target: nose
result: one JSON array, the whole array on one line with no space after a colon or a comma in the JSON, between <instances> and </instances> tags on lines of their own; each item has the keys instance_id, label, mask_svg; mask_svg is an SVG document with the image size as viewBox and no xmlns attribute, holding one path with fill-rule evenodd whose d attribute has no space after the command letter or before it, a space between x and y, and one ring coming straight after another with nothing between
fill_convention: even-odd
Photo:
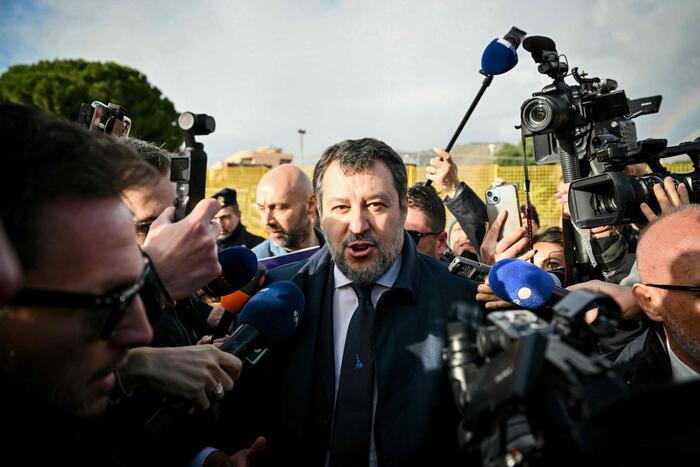
<instances>
[{"instance_id":1,"label":"nose","mask_svg":"<svg viewBox=\"0 0 700 467\"><path fill-rule=\"evenodd\" d=\"M109 341L112 346L120 348L128 348L146 345L153 339L153 330L148 320L142 300L137 295L131 308L127 311L110 336Z\"/></svg>"},{"instance_id":2,"label":"nose","mask_svg":"<svg viewBox=\"0 0 700 467\"><path fill-rule=\"evenodd\" d=\"M262 212L263 221L264 221L266 225L268 225L276 223L273 213L272 209L266 207Z\"/></svg>"},{"instance_id":3,"label":"nose","mask_svg":"<svg viewBox=\"0 0 700 467\"><path fill-rule=\"evenodd\" d=\"M359 207L352 207L348 215L350 216L349 223L349 228L352 233L356 235L361 234L368 229L368 225L366 209Z\"/></svg>"}]
</instances>

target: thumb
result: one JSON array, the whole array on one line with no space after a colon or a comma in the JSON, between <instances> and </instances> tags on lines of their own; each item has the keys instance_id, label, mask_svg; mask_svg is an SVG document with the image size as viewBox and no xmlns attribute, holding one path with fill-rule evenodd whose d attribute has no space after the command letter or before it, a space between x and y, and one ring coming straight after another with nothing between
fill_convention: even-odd
<instances>
[{"instance_id":1,"label":"thumb","mask_svg":"<svg viewBox=\"0 0 700 467\"><path fill-rule=\"evenodd\" d=\"M206 198L197 203L191 212L187 217L192 223L201 222L206 224L210 223L213 217L221 208L221 205L216 199Z\"/></svg>"},{"instance_id":2,"label":"thumb","mask_svg":"<svg viewBox=\"0 0 700 467\"><path fill-rule=\"evenodd\" d=\"M248 460L254 460L265 452L266 448L266 438L259 436L255 440L247 452L246 456Z\"/></svg>"},{"instance_id":3,"label":"thumb","mask_svg":"<svg viewBox=\"0 0 700 467\"><path fill-rule=\"evenodd\" d=\"M151 225L151 229L154 229L163 225L171 225L174 221L175 209L173 206L169 206L163 211Z\"/></svg>"}]
</instances>

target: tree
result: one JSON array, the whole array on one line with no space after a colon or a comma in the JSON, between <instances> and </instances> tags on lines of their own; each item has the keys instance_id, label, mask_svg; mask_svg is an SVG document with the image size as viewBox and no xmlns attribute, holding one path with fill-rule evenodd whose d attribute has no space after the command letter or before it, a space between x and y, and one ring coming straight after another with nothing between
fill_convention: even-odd
<instances>
[{"instance_id":1,"label":"tree","mask_svg":"<svg viewBox=\"0 0 700 467\"><path fill-rule=\"evenodd\" d=\"M497 165L506 166L523 165L523 157L522 144L515 145L506 143L501 146L494 156L494 161ZM528 161L528 164L534 164L534 151L532 138L526 138L526 149Z\"/></svg>"},{"instance_id":2,"label":"tree","mask_svg":"<svg viewBox=\"0 0 700 467\"><path fill-rule=\"evenodd\" d=\"M126 115L132 120L131 136L160 145L171 151L176 151L182 140L179 130L175 123L178 115L172 102L162 95L161 91L149 83L145 75L134 69L111 62L89 62L82 60L43 61L30 65L13 65L0 76L0 100L34 105L72 120L76 122L81 102L90 103L95 100L121 105L127 109Z\"/></svg>"}]
</instances>

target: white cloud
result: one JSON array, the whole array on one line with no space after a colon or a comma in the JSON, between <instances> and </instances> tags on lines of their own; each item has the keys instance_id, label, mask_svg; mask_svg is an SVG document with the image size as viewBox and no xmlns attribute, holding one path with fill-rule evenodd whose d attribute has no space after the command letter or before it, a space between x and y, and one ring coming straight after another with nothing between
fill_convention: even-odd
<instances>
[{"instance_id":1,"label":"white cloud","mask_svg":"<svg viewBox=\"0 0 700 467\"><path fill-rule=\"evenodd\" d=\"M616 78L631 98L658 93L665 95L661 114L640 120L640 137L658 126L652 121L671 114L689 93L696 92L700 58L695 41L700 5L696 0L658 2L618 1L572 2L518 1L358 1L354 2L278 1L139 2L132 0L104 3L50 0L37 9L41 14L24 14L12 26L1 24L0 35L16 52L9 55L14 63L28 63L39 59L68 58L115 61L139 69L180 109L209 113L217 118L217 132L203 139L212 161L234 151L272 144L297 154L299 147L298 128L306 128L305 149L307 161L331 144L346 138L374 136L406 151L446 145L482 81L478 71L481 53L487 42L516 25L532 34L552 37L573 66L580 66L592 74ZM528 53L520 49L520 64L506 75L495 77L459 141L517 140L518 134L514 129L522 100L549 82L538 72ZM668 136L674 141L695 131L698 121L682 121Z\"/></svg>"}]
</instances>

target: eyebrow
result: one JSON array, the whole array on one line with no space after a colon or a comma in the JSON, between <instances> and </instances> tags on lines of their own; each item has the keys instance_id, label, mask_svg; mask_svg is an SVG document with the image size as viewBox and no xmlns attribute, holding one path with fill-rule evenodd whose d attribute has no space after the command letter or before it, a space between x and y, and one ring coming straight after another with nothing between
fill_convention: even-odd
<instances>
[{"instance_id":1,"label":"eyebrow","mask_svg":"<svg viewBox=\"0 0 700 467\"><path fill-rule=\"evenodd\" d=\"M392 201L391 197L384 193L375 193L364 198L363 202L371 202L378 199L385 202L386 204L391 205ZM329 202L334 202L349 203L348 198L337 197L329 198Z\"/></svg>"}]
</instances>

